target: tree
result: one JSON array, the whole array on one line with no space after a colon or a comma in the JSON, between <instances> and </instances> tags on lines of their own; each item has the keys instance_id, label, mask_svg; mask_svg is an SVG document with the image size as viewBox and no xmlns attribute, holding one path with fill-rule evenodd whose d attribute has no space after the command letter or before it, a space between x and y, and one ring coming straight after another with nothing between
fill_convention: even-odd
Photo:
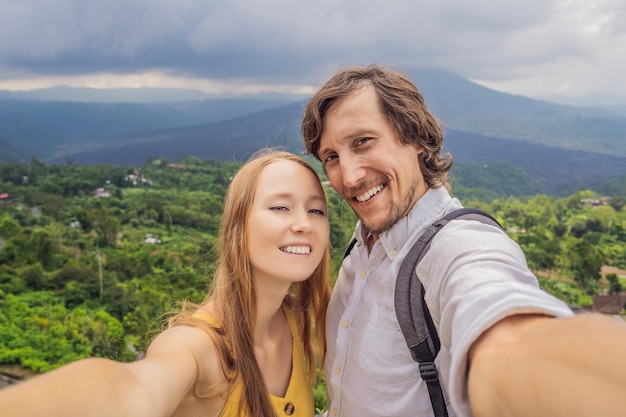
<instances>
[{"instance_id":1,"label":"tree","mask_svg":"<svg viewBox=\"0 0 626 417\"><path fill-rule=\"evenodd\" d=\"M11 238L18 235L22 233L22 229L19 223L17 222L9 216L5 215L0 221L0 237L7 239Z\"/></svg>"},{"instance_id":2,"label":"tree","mask_svg":"<svg viewBox=\"0 0 626 417\"><path fill-rule=\"evenodd\" d=\"M86 210L80 208L76 214L76 218L79 223L82 230L86 232L90 232L92 230L93 226L93 222Z\"/></svg>"},{"instance_id":3,"label":"tree","mask_svg":"<svg viewBox=\"0 0 626 417\"><path fill-rule=\"evenodd\" d=\"M100 207L91 211L90 216L93 222L94 228L98 236L99 242L105 245L115 246L117 239L117 235L121 228L120 222L117 218L110 215L108 211L104 206L100 206Z\"/></svg>"},{"instance_id":4,"label":"tree","mask_svg":"<svg viewBox=\"0 0 626 417\"><path fill-rule=\"evenodd\" d=\"M623 208L626 203L626 197L620 197L614 196L609 198L608 203L615 211L619 211Z\"/></svg>"},{"instance_id":5,"label":"tree","mask_svg":"<svg viewBox=\"0 0 626 417\"><path fill-rule=\"evenodd\" d=\"M28 247L30 251L32 251L35 260L40 263L44 268L49 269L53 263L53 257L55 250L55 245L48 231L43 228L37 228L31 234L28 241Z\"/></svg>"},{"instance_id":6,"label":"tree","mask_svg":"<svg viewBox=\"0 0 626 417\"><path fill-rule=\"evenodd\" d=\"M43 290L47 288L49 284L46 277L45 272L41 264L39 262L29 265L18 270L17 273L27 286L29 290L34 291L38 291Z\"/></svg>"},{"instance_id":7,"label":"tree","mask_svg":"<svg viewBox=\"0 0 626 417\"><path fill-rule=\"evenodd\" d=\"M579 242L570 248L570 255L571 267L574 279L584 288L590 293L594 293L597 287L597 282L601 277L601 269L604 262L604 255L597 246L589 244L585 242Z\"/></svg>"},{"instance_id":8,"label":"tree","mask_svg":"<svg viewBox=\"0 0 626 417\"><path fill-rule=\"evenodd\" d=\"M608 280L610 285L609 288L609 293L612 294L617 294L622 292L623 288L623 287L616 273L610 273L605 276L607 280Z\"/></svg>"}]
</instances>

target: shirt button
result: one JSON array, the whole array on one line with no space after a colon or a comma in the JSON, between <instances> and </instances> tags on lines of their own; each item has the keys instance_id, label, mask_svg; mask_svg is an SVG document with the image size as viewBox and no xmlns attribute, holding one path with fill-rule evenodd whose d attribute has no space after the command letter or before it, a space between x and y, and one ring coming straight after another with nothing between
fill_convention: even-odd
<instances>
[{"instance_id":1,"label":"shirt button","mask_svg":"<svg viewBox=\"0 0 626 417\"><path fill-rule=\"evenodd\" d=\"M337 416L338 415L338 411L335 407L332 412L333 416Z\"/></svg>"},{"instance_id":2,"label":"shirt button","mask_svg":"<svg viewBox=\"0 0 626 417\"><path fill-rule=\"evenodd\" d=\"M284 410L285 414L289 416L293 415L294 411L295 411L295 407L293 403L287 403L284 408Z\"/></svg>"},{"instance_id":3,"label":"shirt button","mask_svg":"<svg viewBox=\"0 0 626 417\"><path fill-rule=\"evenodd\" d=\"M349 321L343 321L342 323L342 327L344 328L348 328L350 325Z\"/></svg>"},{"instance_id":4,"label":"shirt button","mask_svg":"<svg viewBox=\"0 0 626 417\"><path fill-rule=\"evenodd\" d=\"M390 256L395 257L397 253L395 249L390 251Z\"/></svg>"},{"instance_id":5,"label":"shirt button","mask_svg":"<svg viewBox=\"0 0 626 417\"><path fill-rule=\"evenodd\" d=\"M359 277L362 279L365 279L367 276L366 272L362 271L359 273Z\"/></svg>"},{"instance_id":6,"label":"shirt button","mask_svg":"<svg viewBox=\"0 0 626 417\"><path fill-rule=\"evenodd\" d=\"M336 369L335 367L335 373L338 375L342 374L341 373L341 368L337 367Z\"/></svg>"}]
</instances>

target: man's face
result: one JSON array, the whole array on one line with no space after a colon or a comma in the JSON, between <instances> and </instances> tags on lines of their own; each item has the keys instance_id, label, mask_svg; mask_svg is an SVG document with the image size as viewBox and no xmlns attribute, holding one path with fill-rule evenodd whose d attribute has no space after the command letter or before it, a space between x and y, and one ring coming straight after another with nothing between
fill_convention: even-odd
<instances>
[{"instance_id":1,"label":"man's face","mask_svg":"<svg viewBox=\"0 0 626 417\"><path fill-rule=\"evenodd\" d=\"M401 218L407 215L414 204L427 190L418 162L418 156L423 150L415 145L405 145L401 143L395 131L379 107L376 93L373 87L368 85L355 91L344 99L331 106L324 119L324 126L318 156L324 165L329 179L334 189L348 202L369 232L376 235L388 230Z\"/></svg>"}]
</instances>

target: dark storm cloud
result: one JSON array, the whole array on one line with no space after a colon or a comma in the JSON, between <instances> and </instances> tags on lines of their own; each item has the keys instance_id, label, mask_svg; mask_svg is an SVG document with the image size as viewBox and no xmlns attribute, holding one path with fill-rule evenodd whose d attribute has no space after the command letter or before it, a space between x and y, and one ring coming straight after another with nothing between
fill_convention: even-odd
<instances>
[{"instance_id":1,"label":"dark storm cloud","mask_svg":"<svg viewBox=\"0 0 626 417\"><path fill-rule=\"evenodd\" d=\"M347 64L377 62L408 66L443 67L465 76L494 81L537 76L537 71L557 73L577 60L603 65L598 59L598 51L604 43L613 45L606 66L623 62L612 56L626 48L623 20L626 15L624 2L617 0L515 0L437 1L391 0L383 2L371 0L319 0L315 2L299 2L288 0L177 0L121 0L99 1L69 0L0 0L0 80L20 76L74 75L106 72L123 74L157 71L174 76L210 78L216 80L246 80L256 83L316 84L334 69Z\"/></svg>"}]
</instances>

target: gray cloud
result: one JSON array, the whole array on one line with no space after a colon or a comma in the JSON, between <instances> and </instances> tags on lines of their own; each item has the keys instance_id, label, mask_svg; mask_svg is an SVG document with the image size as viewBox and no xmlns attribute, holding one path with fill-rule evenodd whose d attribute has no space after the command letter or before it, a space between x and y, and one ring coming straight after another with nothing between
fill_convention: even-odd
<instances>
[{"instance_id":1,"label":"gray cloud","mask_svg":"<svg viewBox=\"0 0 626 417\"><path fill-rule=\"evenodd\" d=\"M290 0L177 0L120 0L98 1L70 0L0 0L0 80L23 77L104 73L131 74L157 70L169 75L238 82L318 85L331 72L344 65L377 62L405 66L427 66L444 68L504 89L520 90L535 94L543 90L574 94L624 89L626 85L620 74L626 60L626 3L621 0L448 0L387 0L319 0L315 2L298 2Z\"/></svg>"}]
</instances>

